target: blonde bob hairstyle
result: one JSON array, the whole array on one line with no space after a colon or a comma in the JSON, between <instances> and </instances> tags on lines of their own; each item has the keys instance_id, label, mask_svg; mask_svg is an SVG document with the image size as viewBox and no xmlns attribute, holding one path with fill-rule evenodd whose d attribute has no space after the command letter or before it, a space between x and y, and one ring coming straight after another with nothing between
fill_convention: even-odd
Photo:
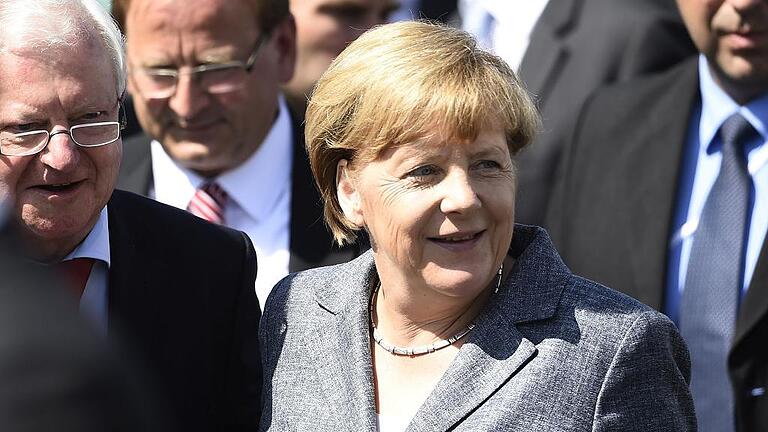
<instances>
[{"instance_id":1,"label":"blonde bob hairstyle","mask_svg":"<svg viewBox=\"0 0 768 432\"><path fill-rule=\"evenodd\" d=\"M307 147L312 170L324 202L324 216L338 245L353 242L360 227L347 220L337 198L336 175L338 161L347 159L351 171L377 158L383 149L432 137L436 135L461 142L473 142L483 128L495 128L504 132L511 155L515 155L532 140L539 126L539 116L528 94L504 60L478 48L476 41L467 33L450 27L424 22L412 21L384 25L370 30L347 47L334 61L318 82L308 105L305 130Z\"/></svg>"}]
</instances>

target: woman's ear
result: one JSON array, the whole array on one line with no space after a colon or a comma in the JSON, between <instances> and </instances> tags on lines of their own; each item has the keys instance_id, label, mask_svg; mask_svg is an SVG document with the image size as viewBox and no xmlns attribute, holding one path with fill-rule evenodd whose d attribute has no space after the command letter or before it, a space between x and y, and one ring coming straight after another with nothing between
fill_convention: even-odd
<instances>
[{"instance_id":1,"label":"woman's ear","mask_svg":"<svg viewBox=\"0 0 768 432\"><path fill-rule=\"evenodd\" d=\"M360 228L364 226L364 220L360 198L360 195L350 173L350 169L347 159L342 159L337 163L336 178L336 182L337 198L341 208L347 220L356 226Z\"/></svg>"}]
</instances>

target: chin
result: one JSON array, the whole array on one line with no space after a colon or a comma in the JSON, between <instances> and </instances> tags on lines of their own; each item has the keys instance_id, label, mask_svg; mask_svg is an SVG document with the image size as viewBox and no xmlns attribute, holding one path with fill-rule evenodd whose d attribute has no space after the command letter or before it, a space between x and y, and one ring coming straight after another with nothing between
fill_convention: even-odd
<instances>
[{"instance_id":1,"label":"chin","mask_svg":"<svg viewBox=\"0 0 768 432\"><path fill-rule=\"evenodd\" d=\"M476 271L460 269L440 269L434 274L425 278L428 282L434 288L451 297L476 296L486 287L486 280L488 276L486 271Z\"/></svg>"}]
</instances>

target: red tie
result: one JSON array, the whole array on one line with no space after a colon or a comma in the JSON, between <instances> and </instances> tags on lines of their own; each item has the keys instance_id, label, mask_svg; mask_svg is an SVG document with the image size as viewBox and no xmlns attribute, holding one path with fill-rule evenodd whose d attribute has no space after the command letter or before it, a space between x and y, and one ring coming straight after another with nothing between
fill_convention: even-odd
<instances>
[{"instance_id":1,"label":"red tie","mask_svg":"<svg viewBox=\"0 0 768 432\"><path fill-rule=\"evenodd\" d=\"M55 266L59 273L63 275L70 287L79 299L81 297L84 291L93 265L95 261L93 258L76 258L71 260L60 262Z\"/></svg>"},{"instance_id":2,"label":"red tie","mask_svg":"<svg viewBox=\"0 0 768 432\"><path fill-rule=\"evenodd\" d=\"M228 199L228 194L216 183L207 183L198 189L188 204L187 210L191 213L210 222L218 224L224 224L224 208Z\"/></svg>"}]
</instances>

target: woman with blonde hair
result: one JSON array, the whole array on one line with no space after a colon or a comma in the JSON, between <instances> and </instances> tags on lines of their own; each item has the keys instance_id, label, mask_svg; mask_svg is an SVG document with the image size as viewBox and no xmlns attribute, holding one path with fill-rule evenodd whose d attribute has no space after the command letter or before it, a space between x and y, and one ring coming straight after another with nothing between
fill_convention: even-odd
<instances>
[{"instance_id":1,"label":"woman with blonde hair","mask_svg":"<svg viewBox=\"0 0 768 432\"><path fill-rule=\"evenodd\" d=\"M385 25L368 32L349 46L323 75L310 101L306 119L306 140L313 171L324 200L326 220L339 243L352 242L363 229L371 243L371 250L349 263L292 274L276 286L267 302L260 330L265 385L262 430L352 431L501 430L637 430L670 431L695 430L695 419L688 389L689 363L687 350L675 327L666 317L619 293L571 274L557 255L544 229L513 224L516 183L515 155L530 142L539 124L535 107L510 68L499 59L479 49L472 38L460 30L419 22Z\"/></svg>"}]
</instances>

